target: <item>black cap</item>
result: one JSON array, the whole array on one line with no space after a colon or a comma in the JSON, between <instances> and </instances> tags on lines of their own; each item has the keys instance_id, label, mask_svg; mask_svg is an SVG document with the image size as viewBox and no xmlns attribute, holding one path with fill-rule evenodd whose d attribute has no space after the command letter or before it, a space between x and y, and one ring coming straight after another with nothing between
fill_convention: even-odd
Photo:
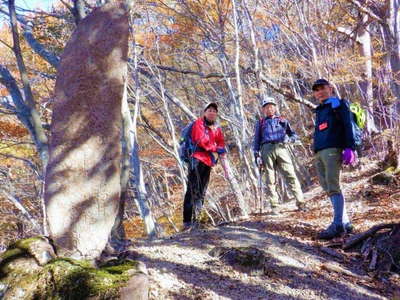
<instances>
[{"instance_id":1,"label":"black cap","mask_svg":"<svg viewBox=\"0 0 400 300\"><path fill-rule=\"evenodd\" d=\"M217 103L213 102L208 103L204 108L204 112L205 111L210 107L214 107L217 112L218 112L218 107Z\"/></svg>"},{"instance_id":2,"label":"black cap","mask_svg":"<svg viewBox=\"0 0 400 300\"><path fill-rule=\"evenodd\" d=\"M313 92L318 86L330 85L330 83L325 79L318 79L313 83L312 88Z\"/></svg>"}]
</instances>

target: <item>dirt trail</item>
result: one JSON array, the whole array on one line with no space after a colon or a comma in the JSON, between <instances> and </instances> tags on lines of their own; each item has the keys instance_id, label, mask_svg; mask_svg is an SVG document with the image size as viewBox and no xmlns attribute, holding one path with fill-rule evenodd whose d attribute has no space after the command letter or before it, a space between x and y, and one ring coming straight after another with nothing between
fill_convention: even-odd
<instances>
[{"instance_id":1,"label":"dirt trail","mask_svg":"<svg viewBox=\"0 0 400 300\"><path fill-rule=\"evenodd\" d=\"M325 243L315 240L316 233L330 222L330 203L324 199L322 191L315 185L306 194L308 205L307 213L300 213L290 209L290 204L286 205L286 209L280 216L272 217L267 215L254 217L249 220L203 230L180 233L170 237L150 241L146 240L137 240L134 247L147 267L151 278L151 299L335 299L395 299L400 296L400 278L395 276L388 280L373 279L365 270L356 252L344 252L330 243ZM365 168L360 177L354 172L345 174L346 190L350 211L357 229L363 230L376 223L399 220L398 199L385 202L386 207L371 204L365 197L360 196L368 187L367 182L369 173L373 174L373 167ZM264 275L252 276L238 271L216 258L209 255L209 251L217 246L234 247L252 246L264 251L266 256L266 271ZM386 217L388 208L392 214ZM386 216L383 220L375 216Z\"/></svg>"}]
</instances>

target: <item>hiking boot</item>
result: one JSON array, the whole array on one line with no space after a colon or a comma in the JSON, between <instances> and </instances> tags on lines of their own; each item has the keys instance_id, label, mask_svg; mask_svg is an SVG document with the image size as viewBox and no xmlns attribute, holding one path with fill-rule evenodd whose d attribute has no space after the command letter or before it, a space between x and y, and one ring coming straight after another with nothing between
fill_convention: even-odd
<instances>
[{"instance_id":1,"label":"hiking boot","mask_svg":"<svg viewBox=\"0 0 400 300\"><path fill-rule=\"evenodd\" d=\"M343 232L344 234L344 227L341 223L340 225L334 224L332 223L329 227L318 234L318 238L321 239L329 240L342 235Z\"/></svg>"},{"instance_id":2,"label":"hiking boot","mask_svg":"<svg viewBox=\"0 0 400 300\"><path fill-rule=\"evenodd\" d=\"M344 228L346 233L348 234L352 233L354 229L354 225L349 222L349 223L344 224Z\"/></svg>"},{"instance_id":3,"label":"hiking boot","mask_svg":"<svg viewBox=\"0 0 400 300\"><path fill-rule=\"evenodd\" d=\"M203 225L196 221L192 224L191 229L193 230L197 230L202 229Z\"/></svg>"},{"instance_id":4,"label":"hiking boot","mask_svg":"<svg viewBox=\"0 0 400 300\"><path fill-rule=\"evenodd\" d=\"M182 232L189 231L190 231L192 227L192 223L190 222L184 222L183 225Z\"/></svg>"},{"instance_id":5,"label":"hiking boot","mask_svg":"<svg viewBox=\"0 0 400 300\"><path fill-rule=\"evenodd\" d=\"M298 202L296 203L297 209L298 211L305 212L306 210L306 206L304 202Z\"/></svg>"}]
</instances>

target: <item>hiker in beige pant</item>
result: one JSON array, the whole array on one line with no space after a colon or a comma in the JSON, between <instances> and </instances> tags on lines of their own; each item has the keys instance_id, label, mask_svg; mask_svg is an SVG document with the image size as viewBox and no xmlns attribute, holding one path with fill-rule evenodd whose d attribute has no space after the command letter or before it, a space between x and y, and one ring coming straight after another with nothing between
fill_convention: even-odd
<instances>
[{"instance_id":1,"label":"hiker in beige pant","mask_svg":"<svg viewBox=\"0 0 400 300\"><path fill-rule=\"evenodd\" d=\"M304 199L300 184L295 173L292 160L286 144L297 140L297 136L291 128L288 121L282 117L276 114L276 104L273 98L268 97L263 99L262 106L264 117L257 122L255 132L253 150L257 165L263 165L265 168L268 192L267 199L271 202L272 214L278 214L278 195L276 191L276 185L275 170L279 169L282 173L290 190L295 197L298 209L304 210ZM261 158L260 155L260 149L261 151Z\"/></svg>"},{"instance_id":2,"label":"hiker in beige pant","mask_svg":"<svg viewBox=\"0 0 400 300\"><path fill-rule=\"evenodd\" d=\"M271 206L274 211L273 213L277 213L278 199L278 195L276 189L276 181L275 170L279 169L283 175L289 189L295 197L296 203L300 209L304 209L304 199L300 184L295 173L292 160L289 152L287 149L285 144L281 143L263 143L261 150L261 155L267 179L267 189L269 193L266 197L270 202Z\"/></svg>"}]
</instances>

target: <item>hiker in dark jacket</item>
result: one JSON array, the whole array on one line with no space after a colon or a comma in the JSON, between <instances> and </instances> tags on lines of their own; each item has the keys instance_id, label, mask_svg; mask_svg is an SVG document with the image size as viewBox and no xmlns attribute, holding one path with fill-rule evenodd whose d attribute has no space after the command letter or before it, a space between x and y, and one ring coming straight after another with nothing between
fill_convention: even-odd
<instances>
[{"instance_id":1,"label":"hiker in dark jacket","mask_svg":"<svg viewBox=\"0 0 400 300\"><path fill-rule=\"evenodd\" d=\"M333 220L327 229L319 233L319 238L324 239L331 239L341 235L344 231L351 232L353 227L350 222L345 207L345 200L340 187L340 176L342 164L353 164L356 158L355 153L355 141L352 128L349 104L346 100L341 100L334 96L333 88L327 80L323 79L319 79L312 85L313 95L319 104L315 111L316 115L314 138L314 149L316 161L316 167L321 186L329 197L333 207Z\"/></svg>"},{"instance_id":2,"label":"hiker in dark jacket","mask_svg":"<svg viewBox=\"0 0 400 300\"><path fill-rule=\"evenodd\" d=\"M224 171L225 179L229 176L225 158L226 152L225 148L224 137L221 128L217 125L216 121L218 113L218 105L213 102L206 105L203 116L197 119L193 125L191 135L193 141L197 146L195 151L192 156L192 160L189 166L189 172L188 176L187 189L184 200L184 208L183 215L184 231L198 225L198 220L204 201L206 191L210 176L211 169L217 162L220 158Z\"/></svg>"},{"instance_id":3,"label":"hiker in dark jacket","mask_svg":"<svg viewBox=\"0 0 400 300\"><path fill-rule=\"evenodd\" d=\"M294 131L292 130L288 121L284 118L276 113L276 104L273 98L267 97L262 100L262 109L264 116L256 125L254 137L253 150L257 166L263 165L265 169L267 180L267 186L269 193L267 197L271 205L273 215L279 214L278 205L278 195L276 191L276 182L275 173L278 168L283 174L290 190L295 197L297 206L300 210L304 210L304 200L303 195L299 181L295 173L292 160L289 152L285 145L289 142L295 142L298 138Z\"/></svg>"}]
</instances>

